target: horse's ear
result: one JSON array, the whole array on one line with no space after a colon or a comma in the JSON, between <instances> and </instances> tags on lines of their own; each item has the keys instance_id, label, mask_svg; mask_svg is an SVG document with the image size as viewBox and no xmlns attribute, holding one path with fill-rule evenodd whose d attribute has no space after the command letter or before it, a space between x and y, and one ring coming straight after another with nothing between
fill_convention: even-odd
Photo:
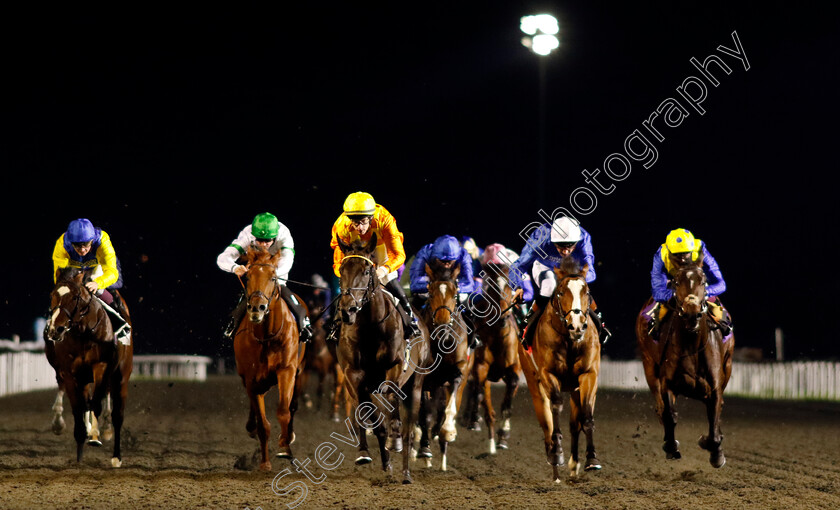
<instances>
[{"instance_id":1,"label":"horse's ear","mask_svg":"<svg viewBox=\"0 0 840 510\"><path fill-rule=\"evenodd\" d=\"M698 254L697 258L695 262L696 263L698 267L702 267L703 263L704 256L704 252L702 250L698 252Z\"/></svg>"},{"instance_id":2,"label":"horse's ear","mask_svg":"<svg viewBox=\"0 0 840 510\"><path fill-rule=\"evenodd\" d=\"M337 239L338 245L342 253L346 254L351 251L351 247L347 244L342 241L340 237L337 236L336 239Z\"/></svg>"},{"instance_id":3,"label":"horse's ear","mask_svg":"<svg viewBox=\"0 0 840 510\"><path fill-rule=\"evenodd\" d=\"M434 275L433 271L431 267L427 262L425 265L425 271L430 280L434 280Z\"/></svg>"},{"instance_id":4,"label":"horse's ear","mask_svg":"<svg viewBox=\"0 0 840 510\"><path fill-rule=\"evenodd\" d=\"M566 275L560 267L555 267L553 270L558 279L559 280L565 277Z\"/></svg>"},{"instance_id":5,"label":"horse's ear","mask_svg":"<svg viewBox=\"0 0 840 510\"><path fill-rule=\"evenodd\" d=\"M452 270L451 277L452 280L457 280L460 273L461 267L459 262L457 262Z\"/></svg>"},{"instance_id":6,"label":"horse's ear","mask_svg":"<svg viewBox=\"0 0 840 510\"><path fill-rule=\"evenodd\" d=\"M589 264L585 264L581 270L580 274L585 277L587 274L589 270Z\"/></svg>"},{"instance_id":7,"label":"horse's ear","mask_svg":"<svg viewBox=\"0 0 840 510\"><path fill-rule=\"evenodd\" d=\"M281 247L281 249L277 251L274 255L272 255L270 260L272 264L276 265L278 261L282 258L283 254L283 250Z\"/></svg>"}]
</instances>

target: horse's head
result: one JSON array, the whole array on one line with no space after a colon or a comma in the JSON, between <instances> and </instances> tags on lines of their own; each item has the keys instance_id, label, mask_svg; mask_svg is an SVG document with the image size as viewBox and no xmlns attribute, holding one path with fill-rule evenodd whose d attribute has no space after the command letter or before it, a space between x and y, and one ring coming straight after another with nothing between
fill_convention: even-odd
<instances>
[{"instance_id":1,"label":"horse's head","mask_svg":"<svg viewBox=\"0 0 840 510\"><path fill-rule=\"evenodd\" d=\"M706 296L706 277L702 266L703 258L701 253L696 261L683 260L680 265L675 265L676 269L673 281L677 313L683 320L689 330L696 331L700 328L701 318L707 311Z\"/></svg>"},{"instance_id":2,"label":"horse's head","mask_svg":"<svg viewBox=\"0 0 840 510\"><path fill-rule=\"evenodd\" d=\"M500 310L507 309L512 302L513 294L513 290L510 285L509 276L510 267L506 264L487 263L483 265L486 276L482 282L482 294L491 302L498 304Z\"/></svg>"},{"instance_id":3,"label":"horse's head","mask_svg":"<svg viewBox=\"0 0 840 510\"><path fill-rule=\"evenodd\" d=\"M246 289L247 310L249 319L253 323L261 323L270 310L271 303L280 296L280 286L276 273L277 264L282 256L282 250L273 255L267 251L256 248L250 248L246 254L247 266L248 267Z\"/></svg>"},{"instance_id":4,"label":"horse's head","mask_svg":"<svg viewBox=\"0 0 840 510\"><path fill-rule=\"evenodd\" d=\"M375 271L376 265L373 259L376 247L377 238L375 232L368 243L363 245L358 241L348 245L338 240L339 247L344 255L339 269L340 277L340 296L338 300L338 310L344 323L355 324L357 314L370 299L376 288L377 282Z\"/></svg>"},{"instance_id":5,"label":"horse's head","mask_svg":"<svg viewBox=\"0 0 840 510\"><path fill-rule=\"evenodd\" d=\"M84 285L85 278L87 274L83 269L69 267L60 270L56 284L50 295L50 317L47 329L47 339L57 342L63 340L65 334L72 328L81 324L83 318L90 312L92 296Z\"/></svg>"},{"instance_id":6,"label":"horse's head","mask_svg":"<svg viewBox=\"0 0 840 510\"><path fill-rule=\"evenodd\" d=\"M568 256L563 259L560 266L554 269L558 281L553 300L555 311L560 317L569 332L570 338L574 341L581 341L588 326L588 312L590 305L590 297L585 277L589 269L588 264L581 267L577 261Z\"/></svg>"},{"instance_id":7,"label":"horse's head","mask_svg":"<svg viewBox=\"0 0 840 510\"><path fill-rule=\"evenodd\" d=\"M460 267L457 263L452 269L443 267L434 260L430 264L426 264L425 269L429 278L428 289L429 293L428 306L431 311L433 326L444 324L450 324L454 319L458 301L458 290L457 279L460 273Z\"/></svg>"}]
</instances>

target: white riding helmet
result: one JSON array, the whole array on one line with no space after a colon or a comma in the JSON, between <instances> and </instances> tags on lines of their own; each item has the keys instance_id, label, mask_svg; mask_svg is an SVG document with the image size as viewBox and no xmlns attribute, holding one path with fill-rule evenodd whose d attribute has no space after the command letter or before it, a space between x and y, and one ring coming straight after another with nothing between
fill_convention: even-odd
<instances>
[{"instance_id":1,"label":"white riding helmet","mask_svg":"<svg viewBox=\"0 0 840 510\"><path fill-rule=\"evenodd\" d=\"M580 241L582 236L580 227L578 222L565 216L563 216L553 221L551 232L551 243L571 243Z\"/></svg>"}]
</instances>

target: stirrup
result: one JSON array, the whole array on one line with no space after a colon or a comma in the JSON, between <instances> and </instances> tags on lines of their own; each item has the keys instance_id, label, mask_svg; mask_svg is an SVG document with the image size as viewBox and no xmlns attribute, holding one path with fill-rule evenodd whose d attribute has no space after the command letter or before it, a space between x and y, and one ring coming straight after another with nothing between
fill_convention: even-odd
<instances>
[{"instance_id":1,"label":"stirrup","mask_svg":"<svg viewBox=\"0 0 840 510\"><path fill-rule=\"evenodd\" d=\"M128 323L124 323L115 333L115 339L117 343L128 346L131 345L131 327Z\"/></svg>"},{"instance_id":2,"label":"stirrup","mask_svg":"<svg viewBox=\"0 0 840 510\"><path fill-rule=\"evenodd\" d=\"M608 329L603 323L602 326L600 333L599 331L599 338L601 345L602 345L606 344L611 337L612 335L610 331Z\"/></svg>"},{"instance_id":3,"label":"stirrup","mask_svg":"<svg viewBox=\"0 0 840 510\"><path fill-rule=\"evenodd\" d=\"M306 324L300 331L299 336L299 341L303 343L310 343L314 335L310 324Z\"/></svg>"}]
</instances>

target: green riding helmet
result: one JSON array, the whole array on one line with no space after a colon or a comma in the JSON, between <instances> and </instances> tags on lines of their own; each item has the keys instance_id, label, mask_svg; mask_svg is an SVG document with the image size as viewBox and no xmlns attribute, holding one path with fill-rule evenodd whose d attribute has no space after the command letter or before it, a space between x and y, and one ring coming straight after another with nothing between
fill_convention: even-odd
<instances>
[{"instance_id":1,"label":"green riding helmet","mask_svg":"<svg viewBox=\"0 0 840 510\"><path fill-rule=\"evenodd\" d=\"M252 225L252 234L259 239L275 239L279 232L279 221L273 214L266 212L257 215L254 219Z\"/></svg>"}]
</instances>

